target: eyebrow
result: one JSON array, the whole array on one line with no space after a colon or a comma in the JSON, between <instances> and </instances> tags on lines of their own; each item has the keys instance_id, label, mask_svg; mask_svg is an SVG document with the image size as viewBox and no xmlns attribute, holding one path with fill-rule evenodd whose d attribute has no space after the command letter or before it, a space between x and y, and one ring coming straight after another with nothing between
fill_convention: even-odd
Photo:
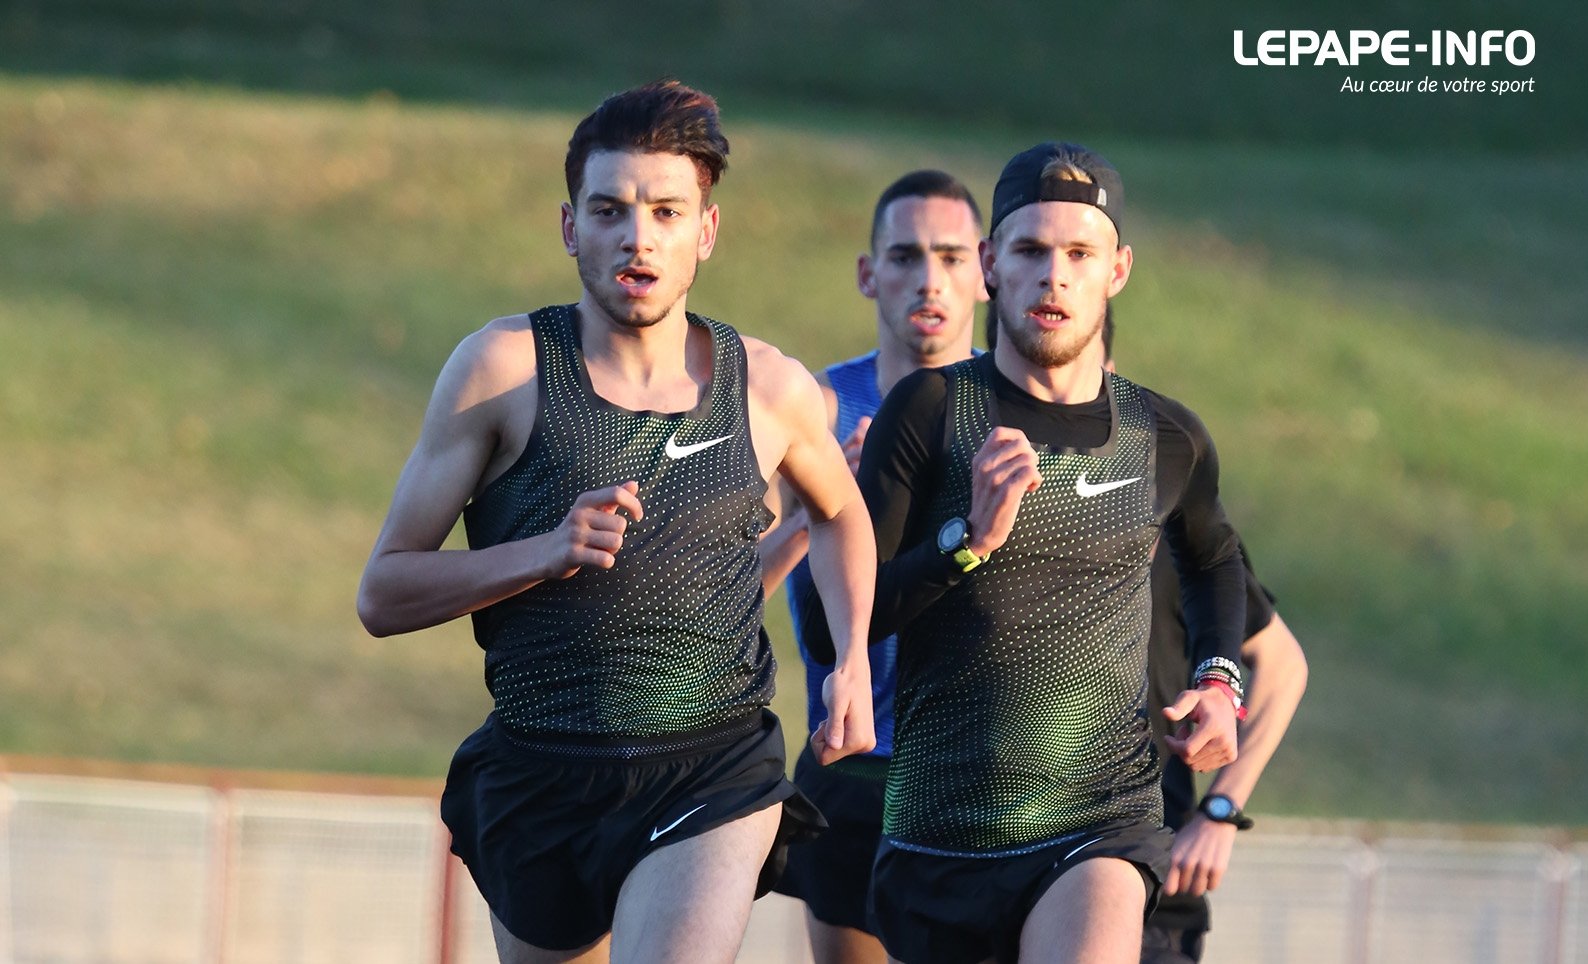
<instances>
[{"instance_id":1,"label":"eyebrow","mask_svg":"<svg viewBox=\"0 0 1588 964\"><path fill-rule=\"evenodd\" d=\"M890 245L886 249L888 253L918 253L924 250L921 244L914 242L901 242ZM973 250L969 245L945 242L932 244L929 250L936 252L963 252Z\"/></svg>"},{"instance_id":2,"label":"eyebrow","mask_svg":"<svg viewBox=\"0 0 1588 964\"><path fill-rule=\"evenodd\" d=\"M1010 240L1009 245L1013 247L1022 245L1039 247L1046 249L1075 250L1084 250L1090 252L1101 250L1101 246L1086 240L1076 239L1065 239L1055 242L1031 236L1019 236Z\"/></svg>"},{"instance_id":3,"label":"eyebrow","mask_svg":"<svg viewBox=\"0 0 1588 964\"><path fill-rule=\"evenodd\" d=\"M587 197L586 204L605 203L626 206L637 203L651 206L660 205L671 205L680 206L688 203L688 199L682 196L671 196L653 199L646 201L634 202L608 194L597 192L592 192Z\"/></svg>"}]
</instances>

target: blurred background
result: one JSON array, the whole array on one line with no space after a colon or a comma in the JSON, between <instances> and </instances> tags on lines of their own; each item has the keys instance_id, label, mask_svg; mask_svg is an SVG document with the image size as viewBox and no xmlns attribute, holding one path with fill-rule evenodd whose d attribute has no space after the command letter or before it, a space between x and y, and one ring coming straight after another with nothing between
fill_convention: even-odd
<instances>
[{"instance_id":1,"label":"blurred background","mask_svg":"<svg viewBox=\"0 0 1588 964\"><path fill-rule=\"evenodd\" d=\"M479 0L8 0L0 15L0 754L440 778L455 747L489 709L467 622L388 640L367 637L352 608L359 576L438 369L457 341L492 317L577 298L577 278L557 239L562 157L572 125L608 92L668 74L716 94L734 150L721 188L722 238L688 303L819 367L872 346L875 315L853 285L875 195L902 171L936 165L962 176L985 204L1003 160L1039 139L1077 139L1107 154L1127 182L1135 273L1116 303L1120 370L1201 413L1219 444L1225 503L1312 664L1310 692L1250 807L1261 815L1581 826L1588 822L1588 756L1578 743L1588 699L1588 283L1588 86L1581 5L1545 0L1499 13L1477 2L1223 5L1216 11L1128 2L1097 9L1005 2L751 4L742 0L549 4ZM1529 30L1538 48L1532 64L1251 67L1234 63L1231 32L1279 29ZM1346 79L1535 79L1531 94L1340 93ZM778 708L797 735L804 711L782 599L768 601L769 627L784 659Z\"/></svg>"}]
</instances>

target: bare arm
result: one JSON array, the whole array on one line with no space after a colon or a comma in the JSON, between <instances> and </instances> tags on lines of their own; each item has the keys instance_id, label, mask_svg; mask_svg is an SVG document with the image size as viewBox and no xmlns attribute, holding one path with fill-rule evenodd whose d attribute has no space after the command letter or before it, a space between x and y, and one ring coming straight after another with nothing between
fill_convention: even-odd
<instances>
[{"instance_id":1,"label":"bare arm","mask_svg":"<svg viewBox=\"0 0 1588 964\"><path fill-rule=\"evenodd\" d=\"M1220 770L1209 787L1209 793L1223 794L1244 808L1262 773L1282 739L1305 691L1308 669L1302 647L1277 613L1263 630L1247 639L1242 648L1242 657L1247 666L1246 683L1247 719L1239 725L1240 754L1234 762ZM1176 836L1166 892L1199 895L1218 886L1226 870L1237 829L1229 824L1211 822L1199 813L1192 816Z\"/></svg>"},{"instance_id":2,"label":"bare arm","mask_svg":"<svg viewBox=\"0 0 1588 964\"><path fill-rule=\"evenodd\" d=\"M522 406L535 397L534 357L528 329L509 331L495 323L465 339L442 369L422 426L419 440L399 478L390 509L365 570L357 598L360 618L367 630L378 637L428 628L523 591L545 579L566 577L585 565L611 567L627 521L615 512L621 506L637 519L641 509L631 487L618 486L581 496L558 529L527 539L478 550L444 550L440 548L470 497L479 489L489 465L499 460L504 399Z\"/></svg>"},{"instance_id":3,"label":"bare arm","mask_svg":"<svg viewBox=\"0 0 1588 964\"><path fill-rule=\"evenodd\" d=\"M756 346L751 355L753 391L765 411L763 437L778 443L777 470L809 515L809 550L813 580L825 604L827 625L835 643L837 662L823 689L830 717L817 734L816 754L823 764L852 753L866 752L875 746L870 700L870 678L866 633L870 618L876 568L875 544L870 518L840 446L823 418L826 408L817 383L803 367L769 347L748 341Z\"/></svg>"},{"instance_id":4,"label":"bare arm","mask_svg":"<svg viewBox=\"0 0 1588 964\"><path fill-rule=\"evenodd\" d=\"M768 493L768 503L777 521L763 536L761 543L763 575L763 595L769 598L807 554L809 547L808 529L809 516L781 473ZM865 434L872 419L863 416L848 440L843 443L843 450L852 474L856 471ZM825 403L829 432L836 427L838 413L838 399L823 373L816 376Z\"/></svg>"},{"instance_id":5,"label":"bare arm","mask_svg":"<svg viewBox=\"0 0 1588 964\"><path fill-rule=\"evenodd\" d=\"M769 598L807 554L809 546L808 517L803 506L785 482L778 475L769 493L769 504L777 518L776 524L763 535L760 543L763 593Z\"/></svg>"},{"instance_id":6,"label":"bare arm","mask_svg":"<svg viewBox=\"0 0 1588 964\"><path fill-rule=\"evenodd\" d=\"M1220 770L1211 785L1210 792L1229 796L1243 808L1283 737L1305 691L1308 671L1302 647L1277 613L1265 629L1246 640L1242 648L1242 658L1247 667L1246 682L1247 717L1239 727L1240 754L1236 761Z\"/></svg>"}]
</instances>

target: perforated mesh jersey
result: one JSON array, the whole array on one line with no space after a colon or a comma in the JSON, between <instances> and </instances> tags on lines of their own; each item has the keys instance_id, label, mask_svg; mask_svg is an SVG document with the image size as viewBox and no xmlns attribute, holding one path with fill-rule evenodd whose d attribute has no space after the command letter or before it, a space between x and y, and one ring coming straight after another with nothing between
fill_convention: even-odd
<instances>
[{"instance_id":1,"label":"perforated mesh jersey","mask_svg":"<svg viewBox=\"0 0 1588 964\"><path fill-rule=\"evenodd\" d=\"M895 738L883 831L898 847L929 852L974 855L1015 853L1039 847L1069 832L1123 818L1161 820L1158 765L1145 712L1146 658L1151 609L1148 562L1160 529L1155 518L1155 430L1152 412L1137 385L1109 374L1107 384L1114 426L1104 447L1077 451L1038 451L1043 485L1023 498L1011 537L991 558L910 622L900 633ZM970 462L998 420L986 361L975 360L949 368L948 467L929 512L933 527L970 509Z\"/></svg>"},{"instance_id":2,"label":"perforated mesh jersey","mask_svg":"<svg viewBox=\"0 0 1588 964\"><path fill-rule=\"evenodd\" d=\"M647 739L738 721L771 700L775 664L763 629L758 538L768 522L762 479L751 442L747 403L747 361L743 343L731 327L691 313L688 323L709 331L714 348L710 386L695 409L684 413L630 412L596 395L580 348L574 305L546 307L531 316L538 359L540 409L523 455L464 510L470 548L482 548L547 532L559 525L579 493L637 479L645 518L630 525L612 570L587 567L566 580L549 580L473 614L476 640L486 653L485 673L497 719L510 736L531 739L537 736Z\"/></svg>"}]
</instances>

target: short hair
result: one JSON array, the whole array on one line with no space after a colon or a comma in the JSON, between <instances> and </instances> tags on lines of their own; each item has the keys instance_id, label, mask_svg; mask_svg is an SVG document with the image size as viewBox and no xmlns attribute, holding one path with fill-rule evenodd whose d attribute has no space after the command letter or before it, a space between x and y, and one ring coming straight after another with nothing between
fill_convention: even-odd
<instances>
[{"instance_id":1,"label":"short hair","mask_svg":"<svg viewBox=\"0 0 1588 964\"><path fill-rule=\"evenodd\" d=\"M873 250L885 211L891 203L899 199L912 197L927 198L937 197L964 202L968 206L979 230L983 224L980 209L968 187L956 177L940 170L927 169L914 171L903 175L883 191L874 208L870 237Z\"/></svg>"},{"instance_id":2,"label":"short hair","mask_svg":"<svg viewBox=\"0 0 1588 964\"><path fill-rule=\"evenodd\" d=\"M570 201L577 202L588 156L595 151L613 150L683 155L694 161L703 199L707 199L727 166L729 143L721 131L718 105L711 96L672 79L657 81L609 96L596 110L579 122L570 139L565 162L565 173Z\"/></svg>"}]
</instances>

